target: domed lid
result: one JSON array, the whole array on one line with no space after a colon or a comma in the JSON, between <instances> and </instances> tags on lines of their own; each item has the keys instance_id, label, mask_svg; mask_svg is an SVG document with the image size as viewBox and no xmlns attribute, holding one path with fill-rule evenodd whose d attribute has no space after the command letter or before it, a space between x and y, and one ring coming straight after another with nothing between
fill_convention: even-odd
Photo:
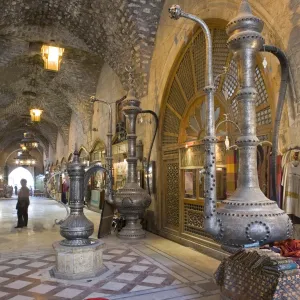
<instances>
[{"instance_id":1,"label":"domed lid","mask_svg":"<svg viewBox=\"0 0 300 300\"><path fill-rule=\"evenodd\" d=\"M235 31L238 30L238 31L249 30L255 31L259 33L262 31L263 27L263 21L259 18L255 16L253 16L251 8L248 2L248 0L242 0L240 6L239 10L238 15L227 24L227 34L230 35Z\"/></svg>"}]
</instances>

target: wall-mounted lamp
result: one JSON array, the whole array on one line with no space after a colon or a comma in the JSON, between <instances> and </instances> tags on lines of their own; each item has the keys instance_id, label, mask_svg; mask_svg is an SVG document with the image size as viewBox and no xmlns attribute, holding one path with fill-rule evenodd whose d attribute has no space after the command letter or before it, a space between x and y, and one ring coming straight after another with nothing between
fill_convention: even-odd
<instances>
[{"instance_id":1,"label":"wall-mounted lamp","mask_svg":"<svg viewBox=\"0 0 300 300\"><path fill-rule=\"evenodd\" d=\"M222 121L217 124L216 129L216 133L218 129L224 122L226 125L226 131L224 135L226 134L224 144L225 142L225 147L226 151L230 150L230 149L238 147L236 146L238 145L234 145L230 146L230 141L228 135L228 130L227 123L230 123L236 127L239 131L241 134L241 131L238 125L234 122L228 119L228 114L224 114L225 118L226 119Z\"/></svg>"},{"instance_id":2,"label":"wall-mounted lamp","mask_svg":"<svg viewBox=\"0 0 300 300\"><path fill-rule=\"evenodd\" d=\"M42 55L44 62L44 68L48 70L55 71L59 71L62 57L64 50L64 48L56 47L55 46L43 45L41 49Z\"/></svg>"}]
</instances>

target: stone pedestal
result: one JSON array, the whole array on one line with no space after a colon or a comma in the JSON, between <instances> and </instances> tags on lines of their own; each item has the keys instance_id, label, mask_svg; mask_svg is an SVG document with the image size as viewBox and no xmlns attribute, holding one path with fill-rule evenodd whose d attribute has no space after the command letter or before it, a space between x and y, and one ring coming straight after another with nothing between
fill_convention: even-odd
<instances>
[{"instance_id":1,"label":"stone pedestal","mask_svg":"<svg viewBox=\"0 0 300 300\"><path fill-rule=\"evenodd\" d=\"M72 280L82 279L95 277L99 275L105 271L105 267L103 263L102 257L104 244L101 240L95 240L91 245L74 247L66 246L61 245L60 242L56 242L52 245L56 253L56 266L51 270L54 276L61 279Z\"/></svg>"}]
</instances>

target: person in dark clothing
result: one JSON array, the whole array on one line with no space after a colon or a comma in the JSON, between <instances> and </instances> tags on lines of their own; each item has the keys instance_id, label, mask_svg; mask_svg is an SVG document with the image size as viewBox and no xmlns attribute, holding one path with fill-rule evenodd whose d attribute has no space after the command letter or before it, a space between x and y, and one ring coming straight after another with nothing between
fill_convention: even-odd
<instances>
[{"instance_id":1,"label":"person in dark clothing","mask_svg":"<svg viewBox=\"0 0 300 300\"><path fill-rule=\"evenodd\" d=\"M65 179L62 184L62 194L61 201L65 204L67 204L68 200L67 199L67 193L69 189L69 187Z\"/></svg>"},{"instance_id":2,"label":"person in dark clothing","mask_svg":"<svg viewBox=\"0 0 300 300\"><path fill-rule=\"evenodd\" d=\"M27 227L28 219L28 207L30 203L29 200L29 190L26 185L27 185L27 180L23 179L20 181L22 187L21 188L18 194L18 201L16 206L18 218L18 223L16 227L14 228L18 228Z\"/></svg>"},{"instance_id":3,"label":"person in dark clothing","mask_svg":"<svg viewBox=\"0 0 300 300\"><path fill-rule=\"evenodd\" d=\"M14 188L15 192L15 195L19 194L18 193L18 189L16 184Z\"/></svg>"}]
</instances>

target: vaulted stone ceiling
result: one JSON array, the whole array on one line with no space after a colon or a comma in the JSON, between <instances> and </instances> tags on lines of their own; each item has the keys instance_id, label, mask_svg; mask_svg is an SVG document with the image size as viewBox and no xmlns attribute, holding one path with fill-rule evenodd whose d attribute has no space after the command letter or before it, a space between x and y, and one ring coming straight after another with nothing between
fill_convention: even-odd
<instances>
[{"instance_id":1,"label":"vaulted stone ceiling","mask_svg":"<svg viewBox=\"0 0 300 300\"><path fill-rule=\"evenodd\" d=\"M86 132L89 128L92 108L88 98L94 94L102 65L105 61L115 70L126 88L127 78L125 67L130 65L135 69L136 81L141 88L139 93L146 93L149 69L159 17L163 4L163 0L70 0L66 1L56 0L0 0L0 149L4 149L13 142L21 140L24 129L24 120L22 116L28 114L31 102L38 103L44 111L41 124L31 129L40 140L45 150L50 144L55 148L58 131L62 136L66 144L68 139L70 120L73 111L81 121ZM54 43L65 48L60 72L55 73L44 70L37 42L44 43ZM32 81L37 95L37 100L30 100L23 92L32 89Z\"/></svg>"}]
</instances>

